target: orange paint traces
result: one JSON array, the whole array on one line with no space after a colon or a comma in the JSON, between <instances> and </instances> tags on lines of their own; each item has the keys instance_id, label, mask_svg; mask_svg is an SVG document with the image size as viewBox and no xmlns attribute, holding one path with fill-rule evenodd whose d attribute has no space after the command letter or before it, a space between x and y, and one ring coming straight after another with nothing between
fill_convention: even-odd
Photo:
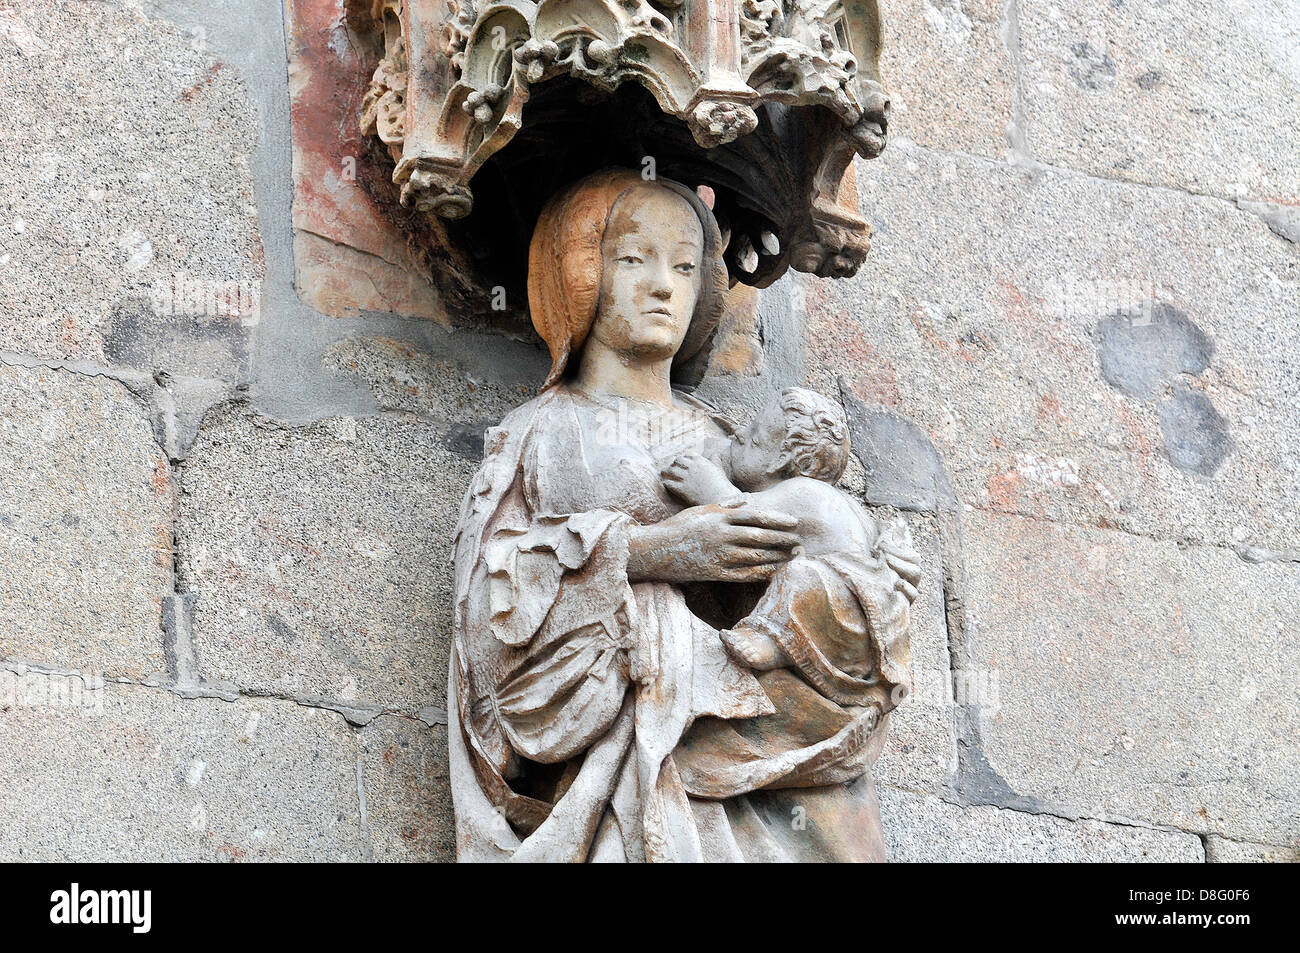
<instances>
[{"instance_id":1,"label":"orange paint traces","mask_svg":"<svg viewBox=\"0 0 1300 953\"><path fill-rule=\"evenodd\" d=\"M211 84L217 75L224 67L224 63L218 62L210 66L202 80L182 91L181 98L187 102L193 102L201 90Z\"/></svg>"},{"instance_id":2,"label":"orange paint traces","mask_svg":"<svg viewBox=\"0 0 1300 953\"><path fill-rule=\"evenodd\" d=\"M986 488L988 495L988 504L993 508L1006 511L1013 511L1021 498L1024 485L1024 480L1020 473L1013 470L993 474L986 483Z\"/></svg>"},{"instance_id":3,"label":"orange paint traces","mask_svg":"<svg viewBox=\"0 0 1300 953\"><path fill-rule=\"evenodd\" d=\"M160 460L155 463L152 479L153 488L156 494L160 496L166 495L170 485L170 475L168 467L165 461Z\"/></svg>"}]
</instances>

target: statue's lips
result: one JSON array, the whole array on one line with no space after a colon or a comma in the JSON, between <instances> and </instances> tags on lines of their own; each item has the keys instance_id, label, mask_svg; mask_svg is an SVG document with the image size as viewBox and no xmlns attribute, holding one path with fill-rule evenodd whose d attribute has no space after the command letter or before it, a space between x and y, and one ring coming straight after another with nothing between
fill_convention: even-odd
<instances>
[{"instance_id":1,"label":"statue's lips","mask_svg":"<svg viewBox=\"0 0 1300 953\"><path fill-rule=\"evenodd\" d=\"M668 310L663 308L657 308L643 311L643 315L649 317L661 319L665 318L672 319L673 317L672 313Z\"/></svg>"}]
</instances>

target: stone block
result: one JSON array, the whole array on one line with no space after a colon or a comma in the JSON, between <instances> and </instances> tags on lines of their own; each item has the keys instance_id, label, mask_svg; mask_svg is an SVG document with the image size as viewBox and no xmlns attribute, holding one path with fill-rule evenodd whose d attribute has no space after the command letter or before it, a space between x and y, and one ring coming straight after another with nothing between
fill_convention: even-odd
<instances>
[{"instance_id":1,"label":"stone block","mask_svg":"<svg viewBox=\"0 0 1300 953\"><path fill-rule=\"evenodd\" d=\"M999 707L981 714L982 745L989 767L1017 794L1051 813L1158 825L1268 844L1290 844L1300 829L1300 755L1293 740L1300 734L1300 663L1292 635L1300 624L1300 566L1279 563L1249 564L1224 548L1186 547L1134 536L978 511L967 515L965 554L969 582L967 643L972 662L999 673Z\"/></svg>"},{"instance_id":2,"label":"stone block","mask_svg":"<svg viewBox=\"0 0 1300 953\"><path fill-rule=\"evenodd\" d=\"M879 797L886 841L892 862L913 863L971 862L976 863L1014 862L1019 863L1133 863L1137 862L1200 863L1205 857L1198 837L1182 832L1087 821L1077 821L986 806L960 807L933 796L881 787Z\"/></svg>"},{"instance_id":3,"label":"stone block","mask_svg":"<svg viewBox=\"0 0 1300 953\"><path fill-rule=\"evenodd\" d=\"M32 0L0 11L0 64L6 108L0 118L0 299L6 303L0 350L233 381L247 362L247 336L260 315L260 284L265 268L249 161L257 143L257 114L236 70L210 54L199 36L147 15L139 4L101 4L91 8L64 0Z\"/></svg>"},{"instance_id":4,"label":"stone block","mask_svg":"<svg viewBox=\"0 0 1300 953\"><path fill-rule=\"evenodd\" d=\"M141 680L166 668L160 619L163 598L171 588L174 487L167 460L154 440L145 409L119 384L105 377L88 377L63 370L0 366L0 598L5 620L0 630L0 659Z\"/></svg>"},{"instance_id":5,"label":"stone block","mask_svg":"<svg viewBox=\"0 0 1300 953\"><path fill-rule=\"evenodd\" d=\"M1236 841L1210 834L1206 839L1206 848L1207 862L1214 863L1300 863L1300 845L1278 846Z\"/></svg>"},{"instance_id":6,"label":"stone block","mask_svg":"<svg viewBox=\"0 0 1300 953\"><path fill-rule=\"evenodd\" d=\"M459 502L478 461L448 447L447 426L401 411L365 418L334 418L306 428L281 428L245 410L231 410L209 418L181 472L184 494L179 525L179 587L195 596L193 627L200 675L253 690L410 710L444 701L452 599L450 558Z\"/></svg>"},{"instance_id":7,"label":"stone block","mask_svg":"<svg viewBox=\"0 0 1300 953\"><path fill-rule=\"evenodd\" d=\"M1008 149L1008 127L1014 120L1015 67L1005 41L1004 4L1001 0L881 0L880 9L882 32L881 68L891 100L890 136L910 139L927 146L1000 158Z\"/></svg>"},{"instance_id":8,"label":"stone block","mask_svg":"<svg viewBox=\"0 0 1300 953\"><path fill-rule=\"evenodd\" d=\"M1022 76L1031 148L1036 159L1099 175L1236 198L1240 196L1295 207L1300 198L1300 21L1293 3L1238 0L1209 4L1180 0L1154 4L1117 4L1104 0L1063 4L1042 0L1018 0Z\"/></svg>"},{"instance_id":9,"label":"stone block","mask_svg":"<svg viewBox=\"0 0 1300 953\"><path fill-rule=\"evenodd\" d=\"M110 684L103 690L98 711L94 706L12 705L0 709L0 821L6 832L0 847L2 861L140 862L249 861L356 861L362 857L357 775L358 739L339 715L286 702L242 699L234 704L213 699L183 699L164 690Z\"/></svg>"},{"instance_id":10,"label":"stone block","mask_svg":"<svg viewBox=\"0 0 1300 953\"><path fill-rule=\"evenodd\" d=\"M304 302L326 315L345 316L367 311L386 311L448 323L449 318L408 240L403 224L411 225L415 218L398 207L389 164L373 161L358 129L361 107L378 56L369 58L350 32L345 21L345 0L292 0L284 5L288 38L293 158L295 287Z\"/></svg>"},{"instance_id":11,"label":"stone block","mask_svg":"<svg viewBox=\"0 0 1300 953\"><path fill-rule=\"evenodd\" d=\"M447 767L446 726L392 716L380 717L362 730L363 770L368 842L374 861L446 862L455 860L455 826Z\"/></svg>"},{"instance_id":12,"label":"stone block","mask_svg":"<svg viewBox=\"0 0 1300 953\"><path fill-rule=\"evenodd\" d=\"M1269 554L1300 554L1300 513L1294 490L1300 470L1300 432L1293 425L1300 375L1285 343L1294 336L1300 257L1259 219L1224 201L1040 169L1031 171L915 148L892 148L878 159L859 166L864 206L877 222L873 250L858 277L831 283L800 276L810 385L833 394L840 383L871 413L888 412L920 426L945 464L958 500L975 506ZM885 472L882 485L906 481L910 474Z\"/></svg>"}]
</instances>

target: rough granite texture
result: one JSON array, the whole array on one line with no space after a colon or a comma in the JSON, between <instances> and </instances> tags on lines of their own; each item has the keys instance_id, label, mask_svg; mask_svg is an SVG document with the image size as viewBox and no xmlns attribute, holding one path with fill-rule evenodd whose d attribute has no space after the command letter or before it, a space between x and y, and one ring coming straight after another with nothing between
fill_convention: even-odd
<instances>
[{"instance_id":1,"label":"rough granite texture","mask_svg":"<svg viewBox=\"0 0 1300 953\"><path fill-rule=\"evenodd\" d=\"M800 281L807 304L810 378L832 394L841 380L868 407L884 406L923 428L938 448L960 498L969 505L1155 536L1300 557L1300 507L1295 505L1300 468L1300 434L1293 409L1300 396L1300 359L1292 343L1300 320L1300 250L1230 203L1040 168L1031 170L895 143L880 159L859 165L860 192L877 230L864 272L849 282Z\"/></svg>"},{"instance_id":2,"label":"rough granite texture","mask_svg":"<svg viewBox=\"0 0 1300 953\"><path fill-rule=\"evenodd\" d=\"M1011 151L1008 128L1015 123L1015 75L1012 54L1004 40L1004 0L880 0L880 13L884 32L881 68L891 100L890 134L910 138L928 146L999 158Z\"/></svg>"},{"instance_id":3,"label":"rough granite texture","mask_svg":"<svg viewBox=\"0 0 1300 953\"><path fill-rule=\"evenodd\" d=\"M882 158L856 167L861 208L875 227L872 252L857 278L832 283L790 275L761 292L734 292L703 395L741 421L781 387L805 383L844 400L856 449L843 484L886 517L906 517L927 568L912 643L917 693L896 715L877 769L886 835L895 860L1293 862L1300 858L1300 651L1300 435L1294 409L1300 399L1299 12L1296 0L1051 4L1043 0L881 0L893 141ZM353 128L323 120L316 105L364 92L333 1L0 0L0 567L0 828L0 860L451 860L455 830L447 784L445 691L452 531L486 428L533 394L549 362L540 348L472 327L491 316L443 313L372 188ZM158 301L157 288L178 275L253 311Z\"/></svg>"},{"instance_id":4,"label":"rough granite texture","mask_svg":"<svg viewBox=\"0 0 1300 953\"><path fill-rule=\"evenodd\" d=\"M367 801L369 844L374 860L382 862L411 861L455 861L455 831L448 774L445 725L431 727L422 721L383 715L362 731L362 769Z\"/></svg>"},{"instance_id":5,"label":"rough granite texture","mask_svg":"<svg viewBox=\"0 0 1300 953\"><path fill-rule=\"evenodd\" d=\"M109 685L100 712L37 706L0 709L0 821L6 832L0 847L2 861L223 861L250 860L341 861L363 859L363 845L358 796L358 740L340 715L287 702L243 699L237 705L213 699L186 700L167 692L141 687Z\"/></svg>"},{"instance_id":6,"label":"rough granite texture","mask_svg":"<svg viewBox=\"0 0 1300 953\"><path fill-rule=\"evenodd\" d=\"M978 862L1134 863L1139 862L1180 863L1204 861L1206 855L1199 838L1185 832L1101 823L1096 821L1071 822L1060 818L986 806L963 809L933 796L881 787L878 793L891 861L908 863L941 862Z\"/></svg>"},{"instance_id":7,"label":"rough granite texture","mask_svg":"<svg viewBox=\"0 0 1300 953\"><path fill-rule=\"evenodd\" d=\"M160 626L161 601L170 590L175 483L167 461L155 443L141 404L117 381L44 368L0 367L0 573L0 600L4 621L0 629L0 659L140 679L166 669Z\"/></svg>"},{"instance_id":8,"label":"rough granite texture","mask_svg":"<svg viewBox=\"0 0 1300 953\"><path fill-rule=\"evenodd\" d=\"M247 358L247 336L256 316L211 313L215 307L154 307L154 286L179 275L223 289L230 304L239 304L229 288L257 289L264 266L255 195L247 160L259 137L256 111L236 71L206 48L197 34L146 14L138 5L47 0L0 1L0 66L6 108L0 114L0 294L6 317L0 324L0 348L43 357L91 361L188 376L233 379Z\"/></svg>"},{"instance_id":9,"label":"rough granite texture","mask_svg":"<svg viewBox=\"0 0 1300 953\"><path fill-rule=\"evenodd\" d=\"M967 519L965 552L970 584L967 609L975 623L967 641L972 660L1001 672L999 709L983 718L983 748L989 764L1015 792L1053 813L1148 823L1266 843L1285 844L1300 828L1295 782L1300 776L1300 658L1293 635L1300 625L1300 565L1245 563L1229 549L1174 544L1022 517L975 512Z\"/></svg>"},{"instance_id":10,"label":"rough granite texture","mask_svg":"<svg viewBox=\"0 0 1300 953\"><path fill-rule=\"evenodd\" d=\"M199 675L209 681L232 682L242 689L292 696L316 696L410 711L444 702L451 595L448 565L459 499L473 471L474 462L448 448L444 430L402 411L362 419L332 418L311 427L284 429L243 411L233 410L209 419L181 472L184 489L180 520L179 588L196 596L193 628Z\"/></svg>"},{"instance_id":11,"label":"rough granite texture","mask_svg":"<svg viewBox=\"0 0 1300 953\"><path fill-rule=\"evenodd\" d=\"M1230 0L1210 4L1187 0L1117 5L1109 0L1080 0L1067 4L1044 0L1017 0L1021 73L1032 153L1037 160L1103 176L1222 196L1251 198L1293 206L1300 202L1300 18L1296 0Z\"/></svg>"}]
</instances>

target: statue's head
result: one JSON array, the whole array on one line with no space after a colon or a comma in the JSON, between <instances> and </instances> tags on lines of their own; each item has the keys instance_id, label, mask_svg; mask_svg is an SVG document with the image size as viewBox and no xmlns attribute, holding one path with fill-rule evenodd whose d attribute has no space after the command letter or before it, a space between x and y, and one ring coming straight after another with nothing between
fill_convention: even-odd
<instances>
[{"instance_id":1,"label":"statue's head","mask_svg":"<svg viewBox=\"0 0 1300 953\"><path fill-rule=\"evenodd\" d=\"M553 364L545 386L557 383L576 360L589 336L631 359L673 358L673 381L688 388L699 381L724 302L728 282L719 227L697 194L682 184L666 180L647 181L634 171L615 168L588 176L551 200L541 214L530 246L528 288L532 322L550 349Z\"/></svg>"}]
</instances>

